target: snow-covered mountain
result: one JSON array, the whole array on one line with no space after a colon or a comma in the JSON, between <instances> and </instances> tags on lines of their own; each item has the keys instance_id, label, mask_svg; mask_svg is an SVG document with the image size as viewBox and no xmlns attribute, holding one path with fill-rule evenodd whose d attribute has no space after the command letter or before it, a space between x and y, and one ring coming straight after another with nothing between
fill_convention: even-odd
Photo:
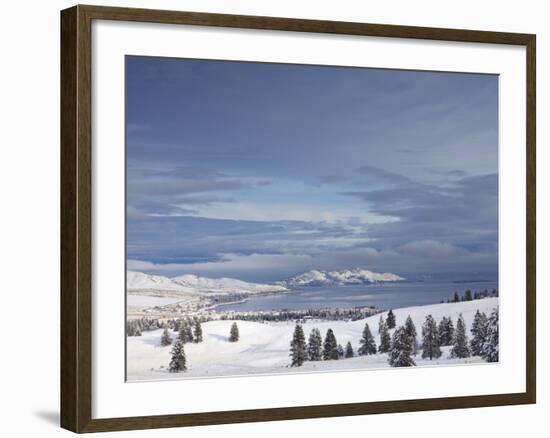
<instances>
[{"instance_id":1,"label":"snow-covered mountain","mask_svg":"<svg viewBox=\"0 0 550 438\"><path fill-rule=\"evenodd\" d=\"M282 292L288 290L282 285L262 284L245 282L237 279L227 278L221 278L213 279L189 274L172 278L133 271L127 271L127 289L129 292L150 291L157 291L176 292L184 294L230 293L241 293L250 294L270 292Z\"/></svg>"},{"instance_id":2,"label":"snow-covered mountain","mask_svg":"<svg viewBox=\"0 0 550 438\"><path fill-rule=\"evenodd\" d=\"M363 269L357 268L350 270L330 271L312 270L279 283L288 287L317 286L330 285L370 284L368 283L401 281L405 279L393 273L378 273Z\"/></svg>"},{"instance_id":3,"label":"snow-covered mountain","mask_svg":"<svg viewBox=\"0 0 550 438\"><path fill-rule=\"evenodd\" d=\"M193 290L185 287L169 278L164 276L155 275L134 271L127 271L127 291L170 291L186 293L193 293Z\"/></svg>"},{"instance_id":4,"label":"snow-covered mountain","mask_svg":"<svg viewBox=\"0 0 550 438\"><path fill-rule=\"evenodd\" d=\"M249 293L272 292L282 292L288 289L281 285L263 284L246 282L241 280L230 278L217 278L215 279L197 276L197 275L188 274L172 278L172 281L183 286L195 289L200 291L217 292Z\"/></svg>"}]
</instances>

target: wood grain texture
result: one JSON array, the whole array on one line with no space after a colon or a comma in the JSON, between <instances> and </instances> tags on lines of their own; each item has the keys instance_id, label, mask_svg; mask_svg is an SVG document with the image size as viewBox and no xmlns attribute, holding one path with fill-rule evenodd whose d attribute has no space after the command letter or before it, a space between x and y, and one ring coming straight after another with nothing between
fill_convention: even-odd
<instances>
[{"instance_id":1,"label":"wood grain texture","mask_svg":"<svg viewBox=\"0 0 550 438\"><path fill-rule=\"evenodd\" d=\"M463 408L536 403L536 152L535 148L536 134L535 118L536 108L536 40L534 35L525 34L373 24L281 18L88 6L76 6L61 12L61 426L75 432L90 432L265 421ZM205 413L101 419L92 419L92 220L91 73L91 20L112 20L305 32L484 43L526 46L527 154L527 285L527 308L526 391L522 393L429 399L409 400Z\"/></svg>"}]
</instances>

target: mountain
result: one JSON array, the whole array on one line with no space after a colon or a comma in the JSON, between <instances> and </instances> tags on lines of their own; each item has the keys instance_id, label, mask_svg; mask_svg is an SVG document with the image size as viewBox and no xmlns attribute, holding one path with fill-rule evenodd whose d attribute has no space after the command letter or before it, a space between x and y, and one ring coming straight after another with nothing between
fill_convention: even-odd
<instances>
[{"instance_id":1,"label":"mountain","mask_svg":"<svg viewBox=\"0 0 550 438\"><path fill-rule=\"evenodd\" d=\"M392 282L405 280L403 278L393 273L378 273L367 270L357 268L351 270L329 271L312 270L289 279L283 282L279 283L291 288L307 286L337 285L366 284L381 282Z\"/></svg>"},{"instance_id":2,"label":"mountain","mask_svg":"<svg viewBox=\"0 0 550 438\"><path fill-rule=\"evenodd\" d=\"M217 278L215 279L197 276L197 275L188 274L172 278L172 281L183 286L202 291L217 292L247 293L276 292L281 292L287 290L284 286L278 285L253 283L231 278Z\"/></svg>"},{"instance_id":3,"label":"mountain","mask_svg":"<svg viewBox=\"0 0 550 438\"><path fill-rule=\"evenodd\" d=\"M231 278L219 278L215 279L191 275L184 275L172 278L133 271L127 271L127 290L130 292L141 292L158 291L173 292L185 294L202 294L215 293L219 294L232 293L239 293L250 294L270 292L282 292L287 290L285 286L279 285L251 283Z\"/></svg>"}]
</instances>

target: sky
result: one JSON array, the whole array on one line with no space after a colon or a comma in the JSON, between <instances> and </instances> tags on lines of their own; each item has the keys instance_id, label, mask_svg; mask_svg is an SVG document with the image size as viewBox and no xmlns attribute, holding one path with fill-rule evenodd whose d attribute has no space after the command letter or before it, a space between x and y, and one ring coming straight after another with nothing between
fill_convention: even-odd
<instances>
[{"instance_id":1,"label":"sky","mask_svg":"<svg viewBox=\"0 0 550 438\"><path fill-rule=\"evenodd\" d=\"M129 56L126 60L126 93L127 269L170 276L190 273L210 277L232 277L250 281L276 281L313 269L326 270L360 268L399 274L496 274L498 267L498 76L492 75L163 58Z\"/></svg>"}]
</instances>

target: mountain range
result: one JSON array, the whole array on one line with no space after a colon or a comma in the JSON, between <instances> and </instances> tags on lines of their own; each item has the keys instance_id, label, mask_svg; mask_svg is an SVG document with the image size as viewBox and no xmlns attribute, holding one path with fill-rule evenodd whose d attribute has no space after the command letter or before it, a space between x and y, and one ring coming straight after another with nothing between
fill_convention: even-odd
<instances>
[{"instance_id":1,"label":"mountain range","mask_svg":"<svg viewBox=\"0 0 550 438\"><path fill-rule=\"evenodd\" d=\"M134 293L156 291L162 291L190 295L236 293L253 294L271 292L283 292L293 288L312 286L369 284L373 283L401 281L405 279L393 273L379 273L363 269L358 268L349 270L332 271L312 270L279 282L272 284L253 283L231 278L210 278L189 274L169 278L164 276L150 274L134 271L127 271L127 290Z\"/></svg>"}]
</instances>

